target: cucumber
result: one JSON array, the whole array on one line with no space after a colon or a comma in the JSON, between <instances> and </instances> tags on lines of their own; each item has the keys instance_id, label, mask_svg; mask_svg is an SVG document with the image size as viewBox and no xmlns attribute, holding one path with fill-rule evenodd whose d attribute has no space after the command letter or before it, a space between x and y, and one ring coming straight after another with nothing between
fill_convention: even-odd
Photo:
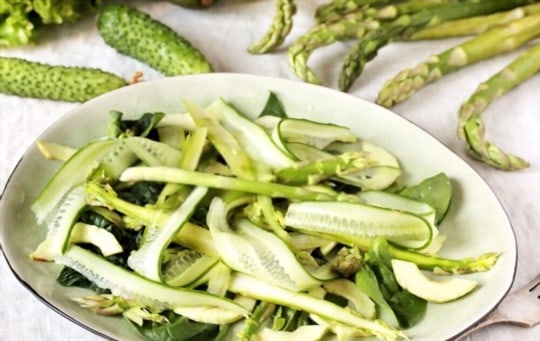
<instances>
[{"instance_id":1,"label":"cucumber","mask_svg":"<svg viewBox=\"0 0 540 341\"><path fill-rule=\"evenodd\" d=\"M71 148L54 142L38 141L36 144L36 146L39 150L43 156L50 160L65 161L69 159L77 150Z\"/></svg>"},{"instance_id":2,"label":"cucumber","mask_svg":"<svg viewBox=\"0 0 540 341\"><path fill-rule=\"evenodd\" d=\"M0 57L0 92L11 95L70 102L83 102L115 89L123 87L128 84L124 79L112 73L95 68L83 67L73 67L57 65L50 65L18 58Z\"/></svg>"},{"instance_id":3,"label":"cucumber","mask_svg":"<svg viewBox=\"0 0 540 341\"><path fill-rule=\"evenodd\" d=\"M357 137L352 134L349 128L333 124L317 122L305 119L289 118L283 118L277 125L272 134L272 138L281 146L285 145L288 142L296 142L308 144L320 149L324 148L333 142L337 141L346 142L356 142Z\"/></svg>"},{"instance_id":4,"label":"cucumber","mask_svg":"<svg viewBox=\"0 0 540 341\"><path fill-rule=\"evenodd\" d=\"M183 250L172 256L171 260L167 262L163 268L163 279L168 285L176 287L188 286L206 273L218 262L217 258L212 256L201 254L199 252L187 249L188 250Z\"/></svg>"},{"instance_id":5,"label":"cucumber","mask_svg":"<svg viewBox=\"0 0 540 341\"><path fill-rule=\"evenodd\" d=\"M392 267L398 284L409 292L430 302L439 303L443 303L455 300L469 293L478 286L478 282L474 280L462 278L455 278L440 280L429 277L422 272L415 263L405 261L396 259L392 259Z\"/></svg>"},{"instance_id":6,"label":"cucumber","mask_svg":"<svg viewBox=\"0 0 540 341\"><path fill-rule=\"evenodd\" d=\"M145 165L150 166L161 166L178 167L183 154L179 150L164 143L141 137L129 137L122 140L127 147L138 156Z\"/></svg>"},{"instance_id":7,"label":"cucumber","mask_svg":"<svg viewBox=\"0 0 540 341\"><path fill-rule=\"evenodd\" d=\"M381 236L400 245L407 245L412 242L418 242L421 247L431 242L432 236L432 230L429 223L422 217L409 213L357 203L341 202L307 202L290 203L285 216L285 225L297 229L307 232L328 234L336 236L366 238L370 239Z\"/></svg>"},{"instance_id":8,"label":"cucumber","mask_svg":"<svg viewBox=\"0 0 540 341\"><path fill-rule=\"evenodd\" d=\"M190 8L203 9L212 6L218 0L167 0L167 1L181 6Z\"/></svg>"},{"instance_id":9,"label":"cucumber","mask_svg":"<svg viewBox=\"0 0 540 341\"><path fill-rule=\"evenodd\" d=\"M97 226L79 222L73 225L68 243L75 244L80 243L91 244L98 247L105 257L123 252L123 248L113 234L105 229Z\"/></svg>"},{"instance_id":10,"label":"cucumber","mask_svg":"<svg viewBox=\"0 0 540 341\"><path fill-rule=\"evenodd\" d=\"M127 55L147 64L165 75L170 76L213 72L212 67L203 54L188 41L166 25L154 19L149 15L133 7L125 5L111 5L104 6L98 17L97 26L99 32L106 43L121 53Z\"/></svg>"},{"instance_id":11,"label":"cucumber","mask_svg":"<svg viewBox=\"0 0 540 341\"><path fill-rule=\"evenodd\" d=\"M182 288L173 288L144 278L126 269L111 263L104 258L78 246L74 245L67 249L63 256L58 258L57 262L73 269L81 274L101 288L110 289L113 295L121 296L147 306L158 311L180 307L192 307L205 306L222 308L245 316L249 313L242 307L229 299L210 294L205 292Z\"/></svg>"},{"instance_id":12,"label":"cucumber","mask_svg":"<svg viewBox=\"0 0 540 341\"><path fill-rule=\"evenodd\" d=\"M89 143L89 144L81 148L67 160L49 181L31 205L31 209L36 215L38 223L41 224L47 216L55 207L59 200L73 187L85 181L88 174L98 166L102 157L117 146L118 140L107 139Z\"/></svg>"},{"instance_id":13,"label":"cucumber","mask_svg":"<svg viewBox=\"0 0 540 341\"><path fill-rule=\"evenodd\" d=\"M316 298L308 294L304 293L293 292L270 284L263 280L260 280L248 275L240 273L235 273L232 278L229 290L246 296L308 312L330 320L339 322L349 326L359 328L380 338L386 340L397 340L401 337L406 338L403 332L398 330L394 330L381 320L369 320L354 312L331 302Z\"/></svg>"},{"instance_id":14,"label":"cucumber","mask_svg":"<svg viewBox=\"0 0 540 341\"><path fill-rule=\"evenodd\" d=\"M244 116L229 104L222 99L217 99L204 109L212 117L216 117L228 131L235 136L239 144L248 154L252 159L264 164L272 169L280 169L294 166L295 162L272 141L271 137L265 132L263 128Z\"/></svg>"},{"instance_id":15,"label":"cucumber","mask_svg":"<svg viewBox=\"0 0 540 341\"><path fill-rule=\"evenodd\" d=\"M47 235L45 239L30 256L33 260L48 261L52 261L63 253L69 241L70 235L73 225L86 205L85 194L81 187L77 186L69 191L63 196L58 205L47 220Z\"/></svg>"},{"instance_id":16,"label":"cucumber","mask_svg":"<svg viewBox=\"0 0 540 341\"><path fill-rule=\"evenodd\" d=\"M196 187L190 194L178 209L174 211L164 225L158 228L151 226L147 226L142 244L139 249L131 253L128 259L128 265L136 272L147 278L157 281L162 281L162 275L161 267L163 255L163 250L167 247L174 237L190 217L197 205L207 193L208 189L204 187Z\"/></svg>"},{"instance_id":17,"label":"cucumber","mask_svg":"<svg viewBox=\"0 0 540 341\"><path fill-rule=\"evenodd\" d=\"M222 199L216 197L212 201L209 210L207 219L211 234L223 262L234 270L250 274L267 282L296 292L320 285L320 282L304 269L284 242L271 232L266 231L246 220L241 220L235 225L236 231L230 228L227 221L227 210Z\"/></svg>"}]
</instances>

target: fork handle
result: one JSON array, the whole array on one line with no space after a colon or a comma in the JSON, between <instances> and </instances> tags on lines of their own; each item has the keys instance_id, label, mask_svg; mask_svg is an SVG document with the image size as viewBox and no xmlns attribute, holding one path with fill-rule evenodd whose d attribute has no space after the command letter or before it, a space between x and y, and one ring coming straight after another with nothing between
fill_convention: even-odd
<instances>
[{"instance_id":1,"label":"fork handle","mask_svg":"<svg viewBox=\"0 0 540 341\"><path fill-rule=\"evenodd\" d=\"M499 311L494 311L486 317L475 324L473 325L461 334L456 337L453 341L457 341L462 340L469 335L477 331L493 324L501 323L505 321L501 315L497 312Z\"/></svg>"}]
</instances>

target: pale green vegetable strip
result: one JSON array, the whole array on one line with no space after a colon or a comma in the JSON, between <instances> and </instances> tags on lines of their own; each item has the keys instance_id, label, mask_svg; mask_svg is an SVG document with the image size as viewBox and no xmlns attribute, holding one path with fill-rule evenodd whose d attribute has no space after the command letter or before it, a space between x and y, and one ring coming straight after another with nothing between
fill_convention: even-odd
<instances>
[{"instance_id":1,"label":"pale green vegetable strip","mask_svg":"<svg viewBox=\"0 0 540 341\"><path fill-rule=\"evenodd\" d=\"M125 170L120 177L120 181L147 181L166 182L181 183L189 185L200 186L267 195L271 197L280 197L305 200L323 200L337 197L337 195L333 195L328 192L319 192L301 187L284 185L283 184L263 182L252 180L228 177L199 172L190 171L167 167L132 167Z\"/></svg>"},{"instance_id":2,"label":"pale green vegetable strip","mask_svg":"<svg viewBox=\"0 0 540 341\"><path fill-rule=\"evenodd\" d=\"M172 213L167 221L162 227L158 228L151 226L146 226L145 236L139 249L131 253L128 259L128 265L136 272L147 278L157 281L161 281L162 277L161 270L162 255L163 251L190 217L194 209L206 194L208 189L204 187L196 187L190 194L178 209Z\"/></svg>"},{"instance_id":3,"label":"pale green vegetable strip","mask_svg":"<svg viewBox=\"0 0 540 341\"><path fill-rule=\"evenodd\" d=\"M79 272L97 285L102 288L110 289L113 295L121 296L125 298L134 300L158 310L167 309L173 309L176 307L191 306L195 307L203 305L223 308L243 315L247 315L247 311L242 307L230 300L206 293L188 289L178 288L171 288L144 278L130 271L111 263L103 257L96 255L89 251L77 246L71 246L66 252L58 261L58 263L68 266ZM166 293L167 299L161 300L155 298L156 293ZM125 279L119 283L117 279Z\"/></svg>"},{"instance_id":4,"label":"pale green vegetable strip","mask_svg":"<svg viewBox=\"0 0 540 341\"><path fill-rule=\"evenodd\" d=\"M64 162L62 166L53 176L31 205L31 209L36 215L38 223L41 224L63 196L67 192L74 186L80 184L85 181L87 176L91 170L98 166L98 162L109 150L115 146L118 142L114 140L102 140L93 142L78 150L68 161Z\"/></svg>"},{"instance_id":5,"label":"pale green vegetable strip","mask_svg":"<svg viewBox=\"0 0 540 341\"><path fill-rule=\"evenodd\" d=\"M395 330L388 326L382 321L376 320L368 320L353 312L328 301L319 299L304 293L297 293L268 284L251 276L239 273L234 273L229 290L250 297L256 298L276 304L283 305L315 314L355 327L363 329L385 340L398 340L406 337L402 331Z\"/></svg>"},{"instance_id":6,"label":"pale green vegetable strip","mask_svg":"<svg viewBox=\"0 0 540 341\"><path fill-rule=\"evenodd\" d=\"M223 127L215 118L209 117L199 105L185 100L184 105L193 118L198 127L206 127L208 130L208 139L215 147L226 161L228 165L236 176L247 179L251 179L255 178L254 166L251 159L232 134Z\"/></svg>"}]
</instances>

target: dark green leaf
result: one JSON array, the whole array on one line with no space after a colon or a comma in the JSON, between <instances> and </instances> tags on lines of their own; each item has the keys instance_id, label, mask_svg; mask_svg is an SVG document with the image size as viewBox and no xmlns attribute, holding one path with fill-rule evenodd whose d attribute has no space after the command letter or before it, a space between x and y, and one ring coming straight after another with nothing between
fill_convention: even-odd
<instances>
[{"instance_id":1,"label":"dark green leaf","mask_svg":"<svg viewBox=\"0 0 540 341\"><path fill-rule=\"evenodd\" d=\"M101 288L96 285L81 274L73 269L68 267L64 267L59 275L56 282L63 286L68 287L78 287L92 290L98 294L108 293L109 290Z\"/></svg>"},{"instance_id":2,"label":"dark green leaf","mask_svg":"<svg viewBox=\"0 0 540 341\"><path fill-rule=\"evenodd\" d=\"M443 173L440 173L436 175L425 179L417 185L409 186L401 190L399 194L405 197L415 200L427 203L435 209L436 218L436 222L440 223L448 210L452 196L452 185L450 180L447 175Z\"/></svg>"},{"instance_id":3,"label":"dark green leaf","mask_svg":"<svg viewBox=\"0 0 540 341\"><path fill-rule=\"evenodd\" d=\"M262 111L259 115L259 117L264 116L274 116L282 118L286 118L287 114L282 103L275 93L271 92L270 92L269 96L265 105L265 106Z\"/></svg>"},{"instance_id":4,"label":"dark green leaf","mask_svg":"<svg viewBox=\"0 0 540 341\"><path fill-rule=\"evenodd\" d=\"M162 324L158 324L153 322L145 321L142 327L134 324L130 321L131 325L135 327L139 333L143 335L147 340L154 341L202 341L211 340L221 333L218 325L201 323L193 321L169 311L165 314L170 323Z\"/></svg>"},{"instance_id":5,"label":"dark green leaf","mask_svg":"<svg viewBox=\"0 0 540 341\"><path fill-rule=\"evenodd\" d=\"M420 298L412 294L405 290L403 290L393 295L388 302L394 311L400 323L403 328L407 328L411 327L417 323L425 314L427 307L427 301Z\"/></svg>"},{"instance_id":6,"label":"dark green leaf","mask_svg":"<svg viewBox=\"0 0 540 341\"><path fill-rule=\"evenodd\" d=\"M153 139L158 139L158 136L154 129L157 123L163 118L164 114L159 112L153 113L145 113L136 120L122 120L123 113L116 111L111 111L110 116L109 123L107 128L109 136L113 137L130 136L136 136L147 137Z\"/></svg>"}]
</instances>

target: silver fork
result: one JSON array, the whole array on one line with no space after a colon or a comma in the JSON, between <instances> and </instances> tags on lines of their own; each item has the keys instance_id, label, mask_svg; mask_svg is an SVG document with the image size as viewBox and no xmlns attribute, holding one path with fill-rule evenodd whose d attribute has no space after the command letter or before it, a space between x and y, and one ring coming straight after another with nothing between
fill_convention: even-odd
<instances>
[{"instance_id":1,"label":"silver fork","mask_svg":"<svg viewBox=\"0 0 540 341\"><path fill-rule=\"evenodd\" d=\"M540 322L540 273L526 285L518 290L505 297L492 312L479 322L457 337L454 341L461 340L472 333L487 326L498 323L509 323L524 327L533 327Z\"/></svg>"}]
</instances>

